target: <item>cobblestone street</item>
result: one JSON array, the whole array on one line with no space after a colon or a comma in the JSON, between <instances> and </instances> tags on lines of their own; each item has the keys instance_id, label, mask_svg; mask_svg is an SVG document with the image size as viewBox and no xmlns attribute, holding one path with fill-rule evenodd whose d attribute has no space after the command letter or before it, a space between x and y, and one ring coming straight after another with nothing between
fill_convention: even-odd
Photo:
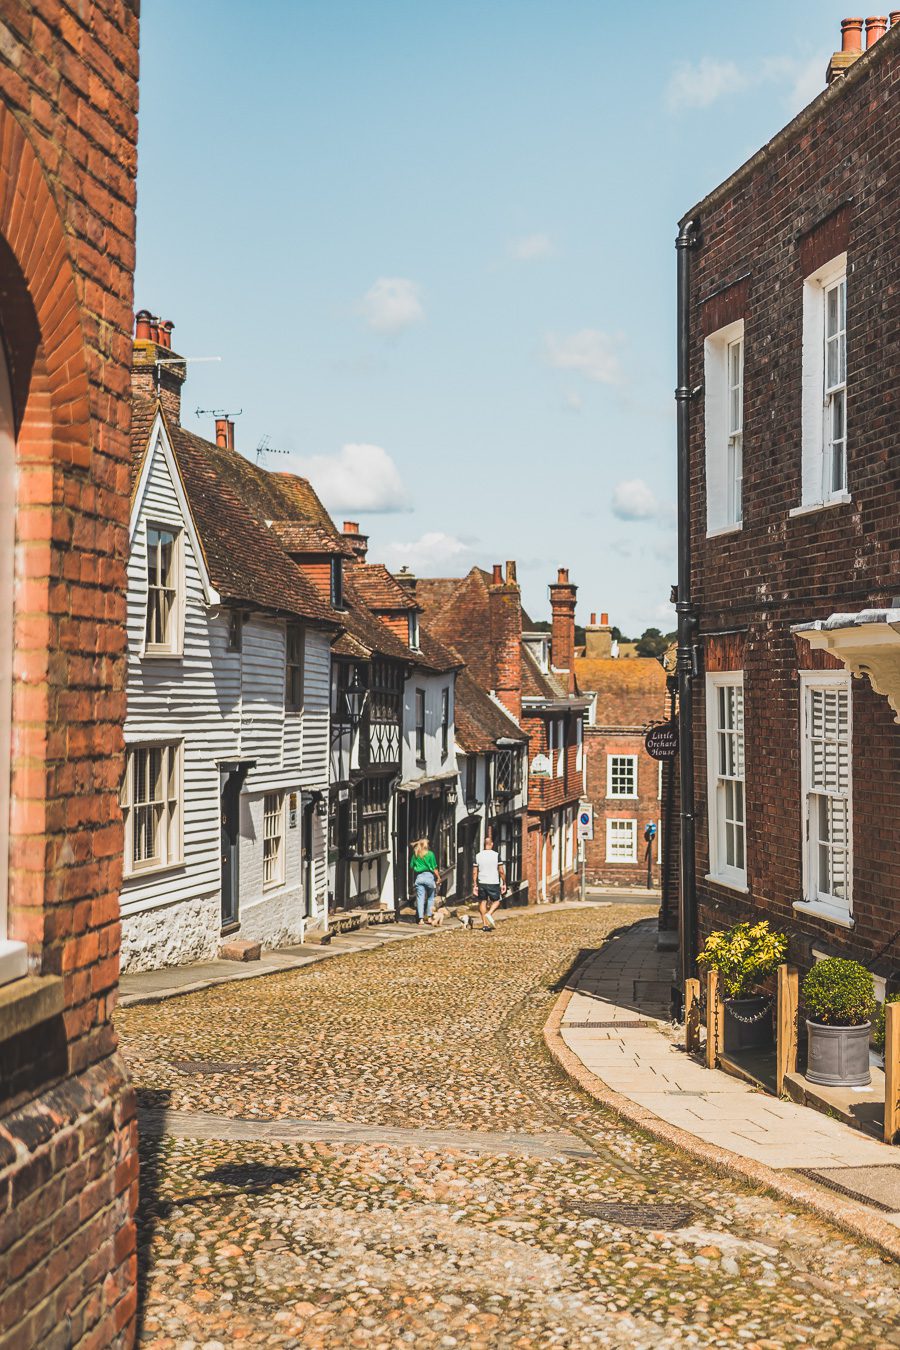
<instances>
[{"instance_id":1,"label":"cobblestone street","mask_svg":"<svg viewBox=\"0 0 900 1350\"><path fill-rule=\"evenodd\" d=\"M528 1347L781 1346L900 1347L900 1274L883 1257L781 1202L720 1177L620 1123L560 1074L540 1036L563 978L582 952L650 911L615 906L513 915L491 936L456 928L427 940L402 942L295 971L118 1012L116 1022L143 1107L140 1235L142 1279L141 1344L159 1350L209 1350L238 1344L289 1347ZM611 1204L659 1209L604 1211Z\"/></svg>"}]
</instances>

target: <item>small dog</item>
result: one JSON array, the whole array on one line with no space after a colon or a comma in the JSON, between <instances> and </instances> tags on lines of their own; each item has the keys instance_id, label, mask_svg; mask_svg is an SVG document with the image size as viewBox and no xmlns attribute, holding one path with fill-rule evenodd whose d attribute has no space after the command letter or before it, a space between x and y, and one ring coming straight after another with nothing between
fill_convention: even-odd
<instances>
[{"instance_id":1,"label":"small dog","mask_svg":"<svg viewBox=\"0 0 900 1350\"><path fill-rule=\"evenodd\" d=\"M470 915L467 914L459 916L461 925L467 929L472 929L474 925L474 918Z\"/></svg>"}]
</instances>

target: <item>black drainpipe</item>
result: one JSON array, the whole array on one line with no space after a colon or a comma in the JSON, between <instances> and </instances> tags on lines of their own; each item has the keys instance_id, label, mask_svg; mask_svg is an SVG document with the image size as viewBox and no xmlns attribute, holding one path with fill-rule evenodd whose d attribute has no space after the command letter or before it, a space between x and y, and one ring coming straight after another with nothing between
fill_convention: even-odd
<instances>
[{"instance_id":1,"label":"black drainpipe","mask_svg":"<svg viewBox=\"0 0 900 1350\"><path fill-rule=\"evenodd\" d=\"M677 410L678 558L677 599L677 667L679 706L680 822L680 899L679 922L681 991L686 980L696 975L697 937L694 792L693 685L698 669L698 618L691 595L691 527L690 402L693 395L690 385L690 250L700 244L695 222L690 219L681 226L676 241L677 267L677 386L675 394Z\"/></svg>"}]
</instances>

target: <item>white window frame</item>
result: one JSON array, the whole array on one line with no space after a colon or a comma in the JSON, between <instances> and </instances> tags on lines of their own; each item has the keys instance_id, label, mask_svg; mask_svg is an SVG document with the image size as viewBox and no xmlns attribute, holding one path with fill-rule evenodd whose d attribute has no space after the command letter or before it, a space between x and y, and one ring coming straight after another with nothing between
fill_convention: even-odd
<instances>
[{"instance_id":1,"label":"white window frame","mask_svg":"<svg viewBox=\"0 0 900 1350\"><path fill-rule=\"evenodd\" d=\"M638 754L607 754L607 797L611 799L637 799L639 795L638 790ZM630 763L630 772L626 776L630 777L633 785L634 791L614 791L614 778L622 776L621 771L617 771L615 767L615 761L625 761Z\"/></svg>"},{"instance_id":2,"label":"white window frame","mask_svg":"<svg viewBox=\"0 0 900 1350\"><path fill-rule=\"evenodd\" d=\"M125 768L120 797L124 826L124 878L131 879L168 870L183 864L183 824L184 802L183 773L183 740L139 742L127 745ZM135 801L135 763L138 756L148 755L155 750L161 753L160 775L161 793L140 803ZM154 807L159 811L155 827L155 845L158 851L151 857L136 860L134 855L135 843L135 823L139 813L149 811Z\"/></svg>"},{"instance_id":3,"label":"white window frame","mask_svg":"<svg viewBox=\"0 0 900 1350\"><path fill-rule=\"evenodd\" d=\"M628 818L612 817L606 819L606 863L636 864L638 860L637 853L637 846L638 824L637 818ZM630 848L627 854L622 851L622 846L615 841L630 835ZM628 829L618 828L624 826Z\"/></svg>"},{"instance_id":4,"label":"white window frame","mask_svg":"<svg viewBox=\"0 0 900 1350\"><path fill-rule=\"evenodd\" d=\"M556 731L556 759L554 772L557 778L562 778L564 775L565 761L565 722L563 718L555 719Z\"/></svg>"},{"instance_id":5,"label":"white window frame","mask_svg":"<svg viewBox=\"0 0 900 1350\"><path fill-rule=\"evenodd\" d=\"M582 773L584 758L583 754L584 746L584 730L583 715L579 715L576 722L576 772Z\"/></svg>"},{"instance_id":6,"label":"white window frame","mask_svg":"<svg viewBox=\"0 0 900 1350\"><path fill-rule=\"evenodd\" d=\"M746 738L745 729L744 679L742 670L707 674L706 681L709 870L708 879L743 891L747 890ZM739 688L741 697L741 730L721 725L719 717L721 689ZM722 773L721 751L728 738L740 736L739 752L734 755L740 766L740 773ZM727 832L730 824L736 839L740 829L743 860L743 867L727 861ZM741 817L739 822L733 808L735 789L731 790L733 812L729 815L728 798L728 784L740 783Z\"/></svg>"},{"instance_id":7,"label":"white window frame","mask_svg":"<svg viewBox=\"0 0 900 1350\"><path fill-rule=\"evenodd\" d=\"M285 624L285 644L284 651L285 667L284 690L284 707L287 712L295 712L302 711L304 705L305 683L305 646L306 636L304 626L300 623L291 621ZM299 649L294 653L296 660L289 660L291 639L295 638Z\"/></svg>"},{"instance_id":8,"label":"white window frame","mask_svg":"<svg viewBox=\"0 0 900 1350\"><path fill-rule=\"evenodd\" d=\"M12 726L12 691L14 636L14 606L17 473L15 428L11 392L6 361L0 344L0 986L27 975L27 944L8 939L8 907Z\"/></svg>"},{"instance_id":9,"label":"white window frame","mask_svg":"<svg viewBox=\"0 0 900 1350\"><path fill-rule=\"evenodd\" d=\"M801 835L803 847L803 898L792 906L797 910L811 913L846 927L853 927L853 706L851 677L848 671L800 671L801 809ZM811 753L811 693L822 690L832 692L839 690L845 694L847 718L847 786L845 791L821 792L812 790ZM818 853L820 841L818 831L817 811L812 808L812 800L830 796L846 802L846 897L839 897L820 889Z\"/></svg>"},{"instance_id":10,"label":"white window frame","mask_svg":"<svg viewBox=\"0 0 900 1350\"><path fill-rule=\"evenodd\" d=\"M847 255L845 251L803 280L803 315L801 418L802 473L800 506L792 509L791 515L850 501L847 476L846 320L847 282ZM830 387L826 385L826 315L828 294L842 283L844 288L843 366L840 379ZM839 396L843 404L843 473L841 486L836 488L825 480L832 445L828 428L833 402Z\"/></svg>"},{"instance_id":11,"label":"white window frame","mask_svg":"<svg viewBox=\"0 0 900 1350\"><path fill-rule=\"evenodd\" d=\"M557 879L560 873L561 854L560 845L560 824L558 815L554 814L551 819L550 840L550 879Z\"/></svg>"},{"instance_id":12,"label":"white window frame","mask_svg":"<svg viewBox=\"0 0 900 1350\"><path fill-rule=\"evenodd\" d=\"M151 520L146 522L145 539L146 560L145 565L146 586L147 590L144 629L144 657L179 657L183 655L184 616L185 598L184 531L180 526L170 523ZM151 642L149 637L152 589L150 583L150 565L151 531L173 535L172 566L171 570L173 585L167 588L174 592L168 620L168 631L164 641Z\"/></svg>"},{"instance_id":13,"label":"white window frame","mask_svg":"<svg viewBox=\"0 0 900 1350\"><path fill-rule=\"evenodd\" d=\"M741 530L743 523L743 459L745 324L742 318L710 334L704 341L704 386L705 464L707 509L707 537ZM736 352L740 375L736 384L733 380L732 358Z\"/></svg>"},{"instance_id":14,"label":"white window frame","mask_svg":"<svg viewBox=\"0 0 900 1350\"><path fill-rule=\"evenodd\" d=\"M262 839L263 843L262 874L264 891L272 890L284 885L285 871L285 811L286 793L278 790L264 794L262 801L263 821ZM267 857L266 847L274 840L277 844L274 856L270 853ZM274 862L274 866L269 869L269 862Z\"/></svg>"}]
</instances>

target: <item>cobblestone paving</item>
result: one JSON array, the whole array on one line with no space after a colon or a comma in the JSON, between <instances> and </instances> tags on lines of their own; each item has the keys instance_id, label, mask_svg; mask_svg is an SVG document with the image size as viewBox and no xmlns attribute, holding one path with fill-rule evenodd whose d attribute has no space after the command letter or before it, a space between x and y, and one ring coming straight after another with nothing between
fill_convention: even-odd
<instances>
[{"instance_id":1,"label":"cobblestone paving","mask_svg":"<svg viewBox=\"0 0 900 1350\"><path fill-rule=\"evenodd\" d=\"M159 1350L215 1350L229 1346L336 1347L658 1347L900 1347L900 1272L879 1255L783 1202L724 1179L618 1122L561 1076L544 1049L540 1031L556 996L554 987L580 952L644 913L631 907L514 916L492 936L456 931L257 981L227 986L162 1004L122 1010L116 1021L145 1106L256 1120L343 1122L382 1127L381 1140L266 1141L144 1137L140 1256L144 1273L141 1344ZM594 1156L466 1152L448 1144L448 1132L470 1129L549 1138L571 1132ZM644 1228L591 1210L609 1204L681 1206L680 1228ZM424 1135L392 1137L392 1128L434 1132L434 1147Z\"/></svg>"}]
</instances>

